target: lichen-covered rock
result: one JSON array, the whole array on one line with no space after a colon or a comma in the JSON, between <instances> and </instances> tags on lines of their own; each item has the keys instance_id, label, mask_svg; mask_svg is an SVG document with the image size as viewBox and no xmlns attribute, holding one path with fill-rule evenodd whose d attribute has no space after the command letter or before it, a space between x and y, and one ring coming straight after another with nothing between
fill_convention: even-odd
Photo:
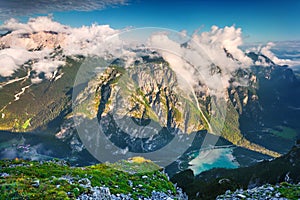
<instances>
[{"instance_id":1,"label":"lichen-covered rock","mask_svg":"<svg viewBox=\"0 0 300 200\"><path fill-rule=\"evenodd\" d=\"M256 199L263 200L267 199L276 200L299 199L300 195L300 185L298 184L295 185L286 183L281 183L283 184L275 185L275 186L268 184L250 189L245 190L241 189L235 190L237 191L231 192L230 190L226 191L226 193L222 195L220 195L215 199L220 200L237 200L239 199L256 200Z\"/></svg>"}]
</instances>

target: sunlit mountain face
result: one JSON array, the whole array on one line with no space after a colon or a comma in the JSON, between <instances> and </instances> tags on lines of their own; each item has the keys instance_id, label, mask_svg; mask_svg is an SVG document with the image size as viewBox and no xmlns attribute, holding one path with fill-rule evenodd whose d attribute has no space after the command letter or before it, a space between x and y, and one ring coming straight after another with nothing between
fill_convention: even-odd
<instances>
[{"instance_id":1,"label":"sunlit mountain face","mask_svg":"<svg viewBox=\"0 0 300 200\"><path fill-rule=\"evenodd\" d=\"M66 184L56 193L51 193L53 198L97 198L102 195L112 199L177 199L213 199L229 190L253 188L268 183L275 185L283 181L293 184L299 179L297 154L299 146L300 92L300 45L296 30L290 30L290 35L281 30L272 35L268 29L257 29L268 21L270 29L283 26L267 19L247 24L247 17L239 10L253 6L231 1L222 7L232 11L232 15L241 17L236 22L232 16L225 17L219 12L207 22L200 19L194 7L202 5L199 9L208 14L212 7L209 2L189 3L174 2L170 5L162 2L156 17L149 18L157 2L100 1L79 2L69 1L65 3L29 1L23 5L14 2L3 2L0 29L0 155L5 171L0 173L0 183L5 184L19 178L10 176L10 169L21 165L24 176L46 178L45 174L28 174L25 168L39 164L31 161L40 161L40 167L53 165L60 169L70 165L70 178L59 172L54 172L58 178L48 183L63 180L71 184L72 191L65 191ZM183 20L194 16L196 21L210 27L192 31L194 20L187 28L173 13L183 6L187 10L182 12ZM31 193L12 193L2 187L3 198L20 197L33 197ZM141 180L159 180L159 188L148 187L135 176L142 173ZM83 178L75 166L101 179ZM41 183L30 179L30 187L39 188ZM99 16L108 20L105 24L101 21L89 22ZM139 19L132 19L135 15L132 10L142 12ZM170 16L166 17L160 12L168 7ZM276 10L283 5L275 3L269 6ZM282 189L277 189L282 197L287 197ZM265 13L258 9L257 14L261 18ZM103 170L101 176L91 169ZM174 188L173 183L177 183L183 190ZM112 177L107 176L107 171L114 171ZM257 34L250 40L251 36L250 30ZM275 168L283 162L286 167ZM238 177L239 172L244 174L245 178ZM271 178L266 178L268 173L272 173ZM167 181L166 175L174 182ZM215 191L216 184L221 187ZM256 171L260 173L249 176Z\"/></svg>"}]
</instances>

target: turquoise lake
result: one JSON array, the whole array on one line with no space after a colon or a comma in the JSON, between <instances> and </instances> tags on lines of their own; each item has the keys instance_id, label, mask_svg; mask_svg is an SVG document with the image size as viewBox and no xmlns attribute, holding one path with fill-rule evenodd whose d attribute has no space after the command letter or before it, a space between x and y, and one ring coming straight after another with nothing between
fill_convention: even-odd
<instances>
[{"instance_id":1,"label":"turquoise lake","mask_svg":"<svg viewBox=\"0 0 300 200\"><path fill-rule=\"evenodd\" d=\"M189 162L190 167L189 168L193 171L195 175L200 174L201 172L209 170L213 168L235 168L239 167L239 163L237 162L232 154L233 150L233 148L219 148L221 149L204 150L197 152L194 154L195 158Z\"/></svg>"}]
</instances>

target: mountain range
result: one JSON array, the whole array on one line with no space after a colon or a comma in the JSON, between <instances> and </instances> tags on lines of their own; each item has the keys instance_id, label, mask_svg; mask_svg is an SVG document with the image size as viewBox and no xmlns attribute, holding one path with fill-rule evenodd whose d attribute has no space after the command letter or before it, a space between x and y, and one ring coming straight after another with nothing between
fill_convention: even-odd
<instances>
[{"instance_id":1,"label":"mountain range","mask_svg":"<svg viewBox=\"0 0 300 200\"><path fill-rule=\"evenodd\" d=\"M251 174L253 170L267 166L273 168L273 163L284 162L292 153L287 154L299 136L300 128L298 121L300 117L299 109L300 87L299 75L288 66L278 65L263 53L250 51L240 55L240 51L224 47L217 48L221 58L226 60L226 65L235 65L228 72L221 62L213 59L204 60L205 73L201 74L196 65L192 74L184 73L192 68L176 68L169 54L145 47L129 50L136 55L130 58L128 51L125 57L115 58L111 53L94 55L72 52L69 43L73 33L66 27L60 27L59 30L26 32L10 31L0 37L1 64L9 66L12 71L0 71L0 129L3 135L0 158L13 158L17 156L23 158L49 159L59 157L68 160L74 165L88 165L103 161L112 161L112 157L121 158L129 158L136 154L142 154L166 168L169 175L189 194L196 197L198 192L202 190L194 186L185 187L186 183L177 181L183 177L197 185L200 180L215 181L229 173L231 177L239 177L235 173ZM232 170L213 170L201 173L195 177L188 171L175 174L190 167L192 160L196 157L193 153L212 152L215 148L233 148L232 155L240 167L251 167ZM256 177L243 180L229 180L232 188L248 186ZM91 40L84 39L75 43L81 48L90 48ZM192 49L194 44L188 42L178 45L180 51ZM273 183L284 180L281 175L279 179L265 180ZM274 161L268 162L256 163L267 158ZM216 82L225 81L221 88ZM106 155L105 148L112 153ZM16 142L15 137L22 138ZM106 137L106 143L101 141Z\"/></svg>"}]
</instances>

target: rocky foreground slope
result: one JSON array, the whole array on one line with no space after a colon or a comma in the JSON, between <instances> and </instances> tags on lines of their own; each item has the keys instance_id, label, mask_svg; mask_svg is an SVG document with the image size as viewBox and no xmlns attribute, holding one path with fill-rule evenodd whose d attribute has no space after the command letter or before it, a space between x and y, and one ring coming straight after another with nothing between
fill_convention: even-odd
<instances>
[{"instance_id":1,"label":"rocky foreground slope","mask_svg":"<svg viewBox=\"0 0 300 200\"><path fill-rule=\"evenodd\" d=\"M249 200L260 199L285 200L292 199L299 199L300 195L300 184L294 184L296 185L285 183L287 182L282 183L274 186L274 185L267 184L259 187L257 187L250 189L245 190L241 189L231 192L229 189L224 195L220 195L215 199L220 200L232 200L245 199Z\"/></svg>"},{"instance_id":2,"label":"rocky foreground slope","mask_svg":"<svg viewBox=\"0 0 300 200\"><path fill-rule=\"evenodd\" d=\"M137 157L127 161L122 161L112 164L101 164L84 167L71 167L64 161L59 160L49 161L35 161L13 160L0 161L0 199L79 199L86 200L97 199L108 200L143 199L147 200L172 199L187 199L186 195L182 193L180 189L175 187L168 179L167 175L163 173L159 167L153 163L145 159Z\"/></svg>"}]
</instances>

